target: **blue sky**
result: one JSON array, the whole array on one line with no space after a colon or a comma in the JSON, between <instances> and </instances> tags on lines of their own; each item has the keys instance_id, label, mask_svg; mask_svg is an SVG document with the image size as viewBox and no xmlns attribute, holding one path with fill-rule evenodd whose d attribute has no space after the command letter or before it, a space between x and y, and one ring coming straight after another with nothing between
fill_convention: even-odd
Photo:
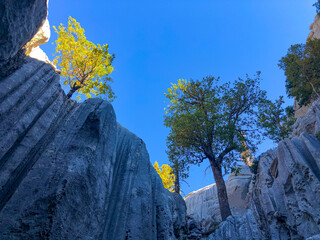
<instances>
[{"instance_id":1,"label":"blue sky","mask_svg":"<svg viewBox=\"0 0 320 240\"><path fill-rule=\"evenodd\" d=\"M111 75L114 81L112 87L117 96L113 104L117 117L118 122L144 140L149 152L151 162L157 161L161 164L168 163L165 151L165 140L169 130L163 126L164 102L165 98L163 94L172 82L176 82L179 78L194 79L199 79L207 75L219 76L226 81L233 80L239 77L244 77L246 73L252 76L257 70L262 71L262 88L268 92L269 98L274 99L281 95L285 95L284 78L283 72L277 66L278 60L285 55L291 44L305 42L309 32L309 27L315 16L315 9L311 6L316 0L209 0L192 1L188 0L170 0L155 1L139 0L133 1L123 0L119 1L91 0L50 0L49 5L49 19L52 31L50 42L42 47L51 60L54 47L51 43L57 38L51 26L57 26L61 23L67 24L67 20L70 15L77 20L86 31L87 39L95 43L108 44L110 52L115 54L114 71ZM200 167L196 166L191 168L188 184L182 184L183 195L208 185L214 182L210 169L205 170L209 164L205 161ZM258 150L262 152L273 146L272 142L266 141ZM293 104L293 99L286 99L286 104Z\"/></svg>"}]
</instances>

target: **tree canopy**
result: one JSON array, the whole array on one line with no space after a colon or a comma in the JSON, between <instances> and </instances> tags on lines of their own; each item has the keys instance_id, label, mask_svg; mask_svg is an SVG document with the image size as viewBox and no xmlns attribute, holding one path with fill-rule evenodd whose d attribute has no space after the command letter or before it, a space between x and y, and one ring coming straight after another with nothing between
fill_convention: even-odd
<instances>
[{"instance_id":1,"label":"tree canopy","mask_svg":"<svg viewBox=\"0 0 320 240\"><path fill-rule=\"evenodd\" d=\"M283 105L284 103L283 96L273 102L269 100L264 100L260 107L259 120L259 124L265 131L263 135L271 139L275 142L279 142L285 138L289 137L289 135L292 131L293 124L295 123L294 111L293 107L288 107L284 108Z\"/></svg>"},{"instance_id":2,"label":"tree canopy","mask_svg":"<svg viewBox=\"0 0 320 240\"><path fill-rule=\"evenodd\" d=\"M99 96L103 96L103 98L111 102L116 97L109 84L112 81L109 75L113 70L112 63L114 56L108 53L108 44L102 45L98 44L96 45L86 39L85 32L78 22L73 18L69 16L68 26L64 27L62 23L58 28L54 27L55 31L59 36L55 42L56 44L55 58L53 63L58 65L61 69L61 76L65 78L63 82L64 84L69 86L70 90L66 97L70 98L76 92L83 95L87 98L91 98L92 95ZM81 100L81 95L78 95L76 99Z\"/></svg>"},{"instance_id":3,"label":"tree canopy","mask_svg":"<svg viewBox=\"0 0 320 240\"><path fill-rule=\"evenodd\" d=\"M169 161L172 168L175 179L174 184L174 192L179 193L180 195L181 191L181 182L188 178L189 174L188 175L189 166L187 162L184 157L183 148L179 147L174 141L174 139L170 136L168 136L167 141L167 146L168 150L166 152L168 156Z\"/></svg>"},{"instance_id":4,"label":"tree canopy","mask_svg":"<svg viewBox=\"0 0 320 240\"><path fill-rule=\"evenodd\" d=\"M174 192L174 187L175 177L173 171L173 170L169 165L165 164L163 164L160 168L158 162L155 162L153 166L161 178L163 183L163 186L171 192Z\"/></svg>"},{"instance_id":5,"label":"tree canopy","mask_svg":"<svg viewBox=\"0 0 320 240\"><path fill-rule=\"evenodd\" d=\"M175 144L181 149L184 156L185 161L191 164L196 164L208 159L217 185L219 202L222 220L225 220L231 213L229 206L222 170L226 173L242 159L241 153L248 151L253 154L257 145L261 140L259 130L257 126L258 122L258 106L265 97L265 92L260 89L260 72L255 78L251 78L247 75L245 79L239 79L233 82L229 82L221 84L220 78L215 78L210 76L205 78L201 81L192 79L189 81L181 79L169 88L165 95L169 101L166 110L164 122L165 126L170 127L169 142L173 139Z\"/></svg>"},{"instance_id":6,"label":"tree canopy","mask_svg":"<svg viewBox=\"0 0 320 240\"><path fill-rule=\"evenodd\" d=\"M320 0L317 1L317 2L312 5L316 8L317 15L320 11Z\"/></svg>"},{"instance_id":7,"label":"tree canopy","mask_svg":"<svg viewBox=\"0 0 320 240\"><path fill-rule=\"evenodd\" d=\"M279 67L284 70L286 77L286 87L288 95L296 98L300 106L307 105L315 99L320 97L319 92L320 94L320 42L319 38L314 40L308 40L306 44L300 44L292 45L289 49L287 55L281 59L279 63Z\"/></svg>"}]
</instances>

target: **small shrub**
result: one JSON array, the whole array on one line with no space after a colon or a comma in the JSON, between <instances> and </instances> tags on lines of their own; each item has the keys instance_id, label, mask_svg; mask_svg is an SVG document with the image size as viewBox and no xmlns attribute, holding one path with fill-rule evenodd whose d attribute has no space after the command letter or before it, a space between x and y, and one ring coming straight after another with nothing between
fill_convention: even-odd
<instances>
[{"instance_id":1,"label":"small shrub","mask_svg":"<svg viewBox=\"0 0 320 240\"><path fill-rule=\"evenodd\" d=\"M258 170L259 159L255 159L252 163L252 165L250 167L250 171L254 174L256 175Z\"/></svg>"},{"instance_id":2,"label":"small shrub","mask_svg":"<svg viewBox=\"0 0 320 240\"><path fill-rule=\"evenodd\" d=\"M234 173L236 177L237 175L238 177L239 172L240 174L241 168L242 167L231 167L231 173Z\"/></svg>"}]
</instances>

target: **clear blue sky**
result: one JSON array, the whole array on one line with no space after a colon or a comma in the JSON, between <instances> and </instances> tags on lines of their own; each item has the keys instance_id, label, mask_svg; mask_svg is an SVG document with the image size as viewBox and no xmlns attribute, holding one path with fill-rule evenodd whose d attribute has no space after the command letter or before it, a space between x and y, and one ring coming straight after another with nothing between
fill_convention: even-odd
<instances>
[{"instance_id":1,"label":"clear blue sky","mask_svg":"<svg viewBox=\"0 0 320 240\"><path fill-rule=\"evenodd\" d=\"M285 95L284 78L283 72L277 66L278 60L285 55L291 44L305 42L309 32L309 27L315 16L315 10L311 5L317 0L202 0L198 1L182 0L164 0L160 1L140 0L132 1L120 0L49 0L49 19L51 26L62 23L67 24L67 20L70 15L77 20L86 31L87 39L95 43L108 44L110 52L115 54L114 69L112 76L114 82L112 86L118 98L113 102L118 122L144 140L149 152L151 162L157 161L161 164L168 163L165 151L165 142L168 131L163 125L164 103L164 93L171 83L180 78L188 78L198 79L207 75L220 76L224 80L235 80L238 76L243 77L246 73L253 75L257 70L262 71L263 82L262 88L268 91L268 95L272 100L281 95ZM182 184L183 195L213 183L213 177L209 169L205 174L205 169L209 164L205 161L200 167L196 166L191 168L190 177L187 181L189 185ZM52 31L50 42L42 47L51 59L54 48L51 44L56 38L56 34ZM268 142L260 146L260 152L272 147L272 143ZM287 104L292 104L293 100L287 100Z\"/></svg>"}]
</instances>

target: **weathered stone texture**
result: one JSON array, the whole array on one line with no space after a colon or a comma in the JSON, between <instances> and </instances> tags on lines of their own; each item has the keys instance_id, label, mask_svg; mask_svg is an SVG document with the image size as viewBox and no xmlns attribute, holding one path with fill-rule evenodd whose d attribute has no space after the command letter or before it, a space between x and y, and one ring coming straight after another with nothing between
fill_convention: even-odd
<instances>
[{"instance_id":1,"label":"weathered stone texture","mask_svg":"<svg viewBox=\"0 0 320 240\"><path fill-rule=\"evenodd\" d=\"M303 239L314 235L320 233L320 141L315 137L304 132L300 137L295 137L291 140L287 139L281 142L276 151L270 151L261 157L255 185L253 189L252 199L250 208L256 211L260 223L265 232L266 238L279 239ZM277 167L273 170L270 168L274 163Z\"/></svg>"},{"instance_id":2,"label":"weathered stone texture","mask_svg":"<svg viewBox=\"0 0 320 240\"><path fill-rule=\"evenodd\" d=\"M220 210L218 201L217 196L217 189L215 183L206 187L191 193L185 197L185 201L187 206L187 215L200 223L203 232L208 232L214 228L217 224L221 222ZM233 216L239 216L245 213L249 202L249 195L248 195L252 177L252 174L248 166L242 166L240 172L236 175L232 173L226 182L226 186L230 205Z\"/></svg>"},{"instance_id":3,"label":"weathered stone texture","mask_svg":"<svg viewBox=\"0 0 320 240\"><path fill-rule=\"evenodd\" d=\"M6 68L14 70L5 73L2 67L0 77L0 239L16 240L25 239L112 239L116 240L131 239L174 239L181 238L186 224L186 206L180 195L170 193L163 187L161 179L152 166L144 142L117 123L114 111L110 104L100 99L90 99L80 104L67 99L59 83L60 78L51 65L28 57L12 68L11 58L32 38L44 21L47 13L46 0L5 0L0 3L0 19L1 23L0 42L0 64L6 63ZM33 41L32 46L37 46L43 36Z\"/></svg>"},{"instance_id":4,"label":"weathered stone texture","mask_svg":"<svg viewBox=\"0 0 320 240\"><path fill-rule=\"evenodd\" d=\"M293 130L292 136L298 136L302 133L305 132L309 134L315 135L316 134L320 131L320 99L311 104L309 110L305 115L298 119L294 125Z\"/></svg>"},{"instance_id":5,"label":"weathered stone texture","mask_svg":"<svg viewBox=\"0 0 320 240\"><path fill-rule=\"evenodd\" d=\"M308 39L319 39L320 37L320 15L318 14L317 14L314 21L311 25L310 28L311 32L309 34Z\"/></svg>"},{"instance_id":6,"label":"weathered stone texture","mask_svg":"<svg viewBox=\"0 0 320 240\"><path fill-rule=\"evenodd\" d=\"M163 188L162 181L151 165L144 142L118 124L112 106L107 102L97 99L90 99L81 104L67 99L59 84L59 76L50 65L29 58L27 63L9 77L0 81L0 238L9 239L174 239L180 236L185 224L185 203L179 195L173 195Z\"/></svg>"},{"instance_id":7,"label":"weathered stone texture","mask_svg":"<svg viewBox=\"0 0 320 240\"><path fill-rule=\"evenodd\" d=\"M217 230L206 239L209 240L218 240L222 239L231 240L260 240L264 238L259 229L259 226L253 213L250 209L244 215L240 216L229 216L226 221L222 222Z\"/></svg>"},{"instance_id":8,"label":"weathered stone texture","mask_svg":"<svg viewBox=\"0 0 320 240\"><path fill-rule=\"evenodd\" d=\"M47 14L47 0L2 0L0 3L0 67L4 66L9 60L14 57L23 46L32 39L44 22L46 18Z\"/></svg>"}]
</instances>

